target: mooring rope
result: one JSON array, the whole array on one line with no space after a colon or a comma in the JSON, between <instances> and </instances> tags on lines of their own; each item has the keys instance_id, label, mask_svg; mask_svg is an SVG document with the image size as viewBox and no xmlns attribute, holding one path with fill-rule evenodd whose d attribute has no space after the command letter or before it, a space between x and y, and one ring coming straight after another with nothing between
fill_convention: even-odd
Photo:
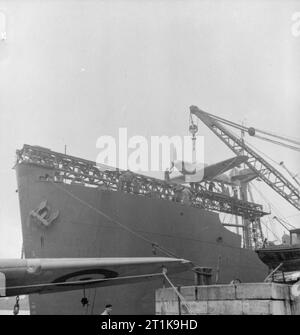
<instances>
[{"instance_id":1,"label":"mooring rope","mask_svg":"<svg viewBox=\"0 0 300 335\"><path fill-rule=\"evenodd\" d=\"M180 300L184 305L186 308L188 312L188 314L193 314L189 306L188 305L187 301L185 299L180 293L171 281L166 274L166 272L164 269L162 274L171 286L175 292L178 296Z\"/></svg>"},{"instance_id":2,"label":"mooring rope","mask_svg":"<svg viewBox=\"0 0 300 335\"><path fill-rule=\"evenodd\" d=\"M129 276L117 277L107 278L97 279L81 280L64 282L46 283L39 284L25 285L12 286L0 287L0 290L5 289L14 289L31 288L46 287L51 286L49 287L56 286L62 286L66 285L66 286L82 284L82 285L93 284L99 283L103 281L108 281L126 279L132 279L145 277L149 277L162 276L162 273L152 273L148 274Z\"/></svg>"},{"instance_id":3,"label":"mooring rope","mask_svg":"<svg viewBox=\"0 0 300 335\"><path fill-rule=\"evenodd\" d=\"M80 202L107 219L108 220L118 225L125 230L148 243L153 247L160 250L160 251L168 256L169 256L180 259L182 258L172 252L162 247L157 243L147 238L142 235L131 229L127 226L123 224L118 221L113 219L108 215L78 197L71 192L62 187L56 183L52 181L51 181L53 185L69 195L70 196L76 200Z\"/></svg>"},{"instance_id":4,"label":"mooring rope","mask_svg":"<svg viewBox=\"0 0 300 335\"><path fill-rule=\"evenodd\" d=\"M164 266L162 272L159 273L143 274L144 275L127 276L111 278L95 279L83 280L71 281L67 282L47 283L28 285L8 286L4 287L0 287L0 289L10 289L33 288L46 287L70 285L84 285L100 283L100 282L105 281L117 280L128 279L143 278L148 277L163 276L168 282L172 288L179 298L182 303L186 308L189 314L194 314L191 309L186 300L183 296L177 289L167 275L167 270ZM91 313L93 313L96 293L96 289L95 287L94 301L93 301Z\"/></svg>"}]
</instances>

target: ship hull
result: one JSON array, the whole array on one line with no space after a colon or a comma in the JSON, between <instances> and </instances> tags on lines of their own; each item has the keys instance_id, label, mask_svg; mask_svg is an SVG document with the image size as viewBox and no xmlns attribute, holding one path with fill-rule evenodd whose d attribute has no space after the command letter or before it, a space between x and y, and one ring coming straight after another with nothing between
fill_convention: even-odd
<instances>
[{"instance_id":1,"label":"ship hull","mask_svg":"<svg viewBox=\"0 0 300 335\"><path fill-rule=\"evenodd\" d=\"M24 254L26 258L85 257L127 257L168 256L152 246L156 243L178 257L190 260L196 265L213 268L213 279L218 274L218 283L227 283L237 278L244 282L262 281L267 275L267 268L253 251L242 249L240 236L229 231L221 225L219 214L177 203L118 191L112 191L80 185L51 182L42 177L53 174L53 170L27 163L20 163L16 167L21 215ZM30 295L30 314L99 314L107 303L113 304L113 314L155 314L155 289L163 285L162 278L149 282L94 289L54 294ZM175 285L193 285L195 276L191 271L171 277ZM45 217L45 221L36 219L33 214L38 212L45 204L49 213ZM89 305L84 307L80 303L84 293L89 300Z\"/></svg>"},{"instance_id":2,"label":"ship hull","mask_svg":"<svg viewBox=\"0 0 300 335\"><path fill-rule=\"evenodd\" d=\"M276 269L280 264L280 271L299 271L300 267L300 245L296 246L277 246L259 249L256 251L260 259L271 269Z\"/></svg>"}]
</instances>

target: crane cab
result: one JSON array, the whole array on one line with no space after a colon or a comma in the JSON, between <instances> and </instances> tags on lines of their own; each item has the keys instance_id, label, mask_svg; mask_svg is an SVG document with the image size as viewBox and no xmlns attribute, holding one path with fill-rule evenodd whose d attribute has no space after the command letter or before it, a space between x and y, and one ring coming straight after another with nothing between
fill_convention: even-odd
<instances>
[{"instance_id":1,"label":"crane cab","mask_svg":"<svg viewBox=\"0 0 300 335\"><path fill-rule=\"evenodd\" d=\"M290 230L290 244L293 245L300 245L300 229L292 229L294 230Z\"/></svg>"}]
</instances>

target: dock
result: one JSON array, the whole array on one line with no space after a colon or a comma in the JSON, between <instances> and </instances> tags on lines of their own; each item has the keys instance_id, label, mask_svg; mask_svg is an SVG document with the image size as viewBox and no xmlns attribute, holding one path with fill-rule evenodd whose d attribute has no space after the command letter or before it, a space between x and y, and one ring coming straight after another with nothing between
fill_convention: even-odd
<instances>
[{"instance_id":1,"label":"dock","mask_svg":"<svg viewBox=\"0 0 300 335\"><path fill-rule=\"evenodd\" d=\"M291 285L274 283L237 283L239 284L220 285L192 286L176 287L180 295L171 287L156 290L156 315L257 315L300 315L300 285L296 287Z\"/></svg>"}]
</instances>

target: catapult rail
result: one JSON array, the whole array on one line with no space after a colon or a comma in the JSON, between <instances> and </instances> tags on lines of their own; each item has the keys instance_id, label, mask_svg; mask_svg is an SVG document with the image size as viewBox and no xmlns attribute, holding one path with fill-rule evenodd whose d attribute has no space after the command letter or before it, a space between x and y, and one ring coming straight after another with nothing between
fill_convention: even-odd
<instances>
[{"instance_id":1,"label":"catapult rail","mask_svg":"<svg viewBox=\"0 0 300 335\"><path fill-rule=\"evenodd\" d=\"M17 160L16 164L30 164L46 168L52 170L39 178L40 180L67 183L79 183L86 186L102 187L112 191L124 191L120 185L120 176L127 172L87 160L59 153L40 147L25 145L22 149L17 151ZM127 192L138 195L152 197L164 200L182 202L180 195L184 188L188 188L189 192L189 200L187 204L194 207L237 215L253 221L269 213L264 212L261 205L240 200L221 193L208 191L201 183L193 183L189 186L184 186L158 179L131 172L130 186L126 188Z\"/></svg>"}]
</instances>

